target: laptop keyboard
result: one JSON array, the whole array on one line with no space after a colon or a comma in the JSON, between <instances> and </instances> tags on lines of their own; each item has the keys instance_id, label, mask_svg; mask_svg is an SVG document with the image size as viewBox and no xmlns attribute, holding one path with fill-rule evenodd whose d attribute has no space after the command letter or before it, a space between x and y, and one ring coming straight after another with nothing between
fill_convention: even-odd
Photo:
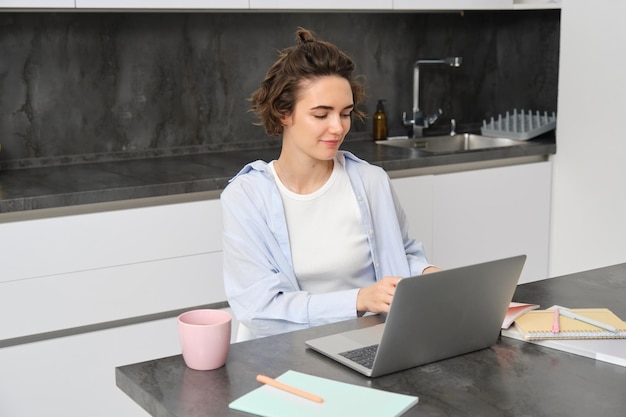
<instances>
[{"instance_id":1,"label":"laptop keyboard","mask_svg":"<svg viewBox=\"0 0 626 417\"><path fill-rule=\"evenodd\" d=\"M375 345L366 346L361 348L339 353L340 355L345 357L369 369L372 369L375 356L379 345L375 343Z\"/></svg>"}]
</instances>

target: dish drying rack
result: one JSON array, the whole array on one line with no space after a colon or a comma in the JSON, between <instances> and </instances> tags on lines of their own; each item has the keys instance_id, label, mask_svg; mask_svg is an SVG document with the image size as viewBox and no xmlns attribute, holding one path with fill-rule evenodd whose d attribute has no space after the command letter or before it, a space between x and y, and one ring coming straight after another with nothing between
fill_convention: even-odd
<instances>
[{"instance_id":1,"label":"dish drying rack","mask_svg":"<svg viewBox=\"0 0 626 417\"><path fill-rule=\"evenodd\" d=\"M504 117L499 113L497 119L491 118L490 121L484 120L481 129L482 136L499 137L521 140L527 140L533 138L556 128L556 114L554 111L550 116L546 110L542 115L538 110L534 115L532 111L525 112L523 109L519 112L515 108L511 115L508 110Z\"/></svg>"}]
</instances>

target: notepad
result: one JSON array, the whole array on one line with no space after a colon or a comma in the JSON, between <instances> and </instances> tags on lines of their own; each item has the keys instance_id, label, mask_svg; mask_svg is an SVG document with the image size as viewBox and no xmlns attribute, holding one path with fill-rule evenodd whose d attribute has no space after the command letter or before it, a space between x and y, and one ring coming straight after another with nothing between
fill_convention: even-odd
<instances>
[{"instance_id":1,"label":"notepad","mask_svg":"<svg viewBox=\"0 0 626 417\"><path fill-rule=\"evenodd\" d=\"M310 417L329 416L394 417L399 416L418 403L418 397L384 391L345 383L314 376L290 370L275 379L281 382L320 396L324 399L323 403L314 402L267 385L263 385L229 404L229 408L265 417Z\"/></svg>"},{"instance_id":2,"label":"notepad","mask_svg":"<svg viewBox=\"0 0 626 417\"><path fill-rule=\"evenodd\" d=\"M605 308L598 308L596 309L569 309L573 312L600 322L611 325L619 330L616 332L608 331L578 320L562 316L559 317L559 333L551 332L554 315L554 310L535 310L526 313L515 320L515 328L525 340L570 339L603 339L626 338L626 324L610 310Z\"/></svg>"},{"instance_id":3,"label":"notepad","mask_svg":"<svg viewBox=\"0 0 626 417\"><path fill-rule=\"evenodd\" d=\"M626 367L626 339L553 339L531 340L525 340L513 326L511 328L502 330L502 336L549 348L566 352L604 362Z\"/></svg>"},{"instance_id":4,"label":"notepad","mask_svg":"<svg viewBox=\"0 0 626 417\"><path fill-rule=\"evenodd\" d=\"M514 302L510 302L507 312L502 325L502 329L508 329L516 319L527 312L537 309L541 306L537 304L533 304Z\"/></svg>"}]
</instances>

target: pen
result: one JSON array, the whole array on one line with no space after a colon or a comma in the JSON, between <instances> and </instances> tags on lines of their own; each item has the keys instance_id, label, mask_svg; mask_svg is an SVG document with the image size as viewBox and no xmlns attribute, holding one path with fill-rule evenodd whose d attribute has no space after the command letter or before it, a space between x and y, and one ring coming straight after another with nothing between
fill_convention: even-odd
<instances>
[{"instance_id":1,"label":"pen","mask_svg":"<svg viewBox=\"0 0 626 417\"><path fill-rule=\"evenodd\" d=\"M581 315L562 307L558 307L559 314L569 318L581 321L586 323L606 330L612 332L617 332L617 328L611 325L603 323L587 317Z\"/></svg>"},{"instance_id":2,"label":"pen","mask_svg":"<svg viewBox=\"0 0 626 417\"><path fill-rule=\"evenodd\" d=\"M559 319L560 314L559 312L559 308L554 309L553 320L552 333L558 333L560 332Z\"/></svg>"},{"instance_id":3,"label":"pen","mask_svg":"<svg viewBox=\"0 0 626 417\"><path fill-rule=\"evenodd\" d=\"M323 398L305 391L299 389L280 382L264 375L257 375L257 381L265 384L282 390L315 402L321 403L325 402Z\"/></svg>"}]
</instances>

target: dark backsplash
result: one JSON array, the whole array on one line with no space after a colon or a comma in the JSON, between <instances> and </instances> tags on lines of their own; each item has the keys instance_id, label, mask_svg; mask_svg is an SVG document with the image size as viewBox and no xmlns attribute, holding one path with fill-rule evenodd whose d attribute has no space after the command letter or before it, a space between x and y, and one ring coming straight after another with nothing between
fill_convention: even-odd
<instances>
[{"instance_id":1,"label":"dark backsplash","mask_svg":"<svg viewBox=\"0 0 626 417\"><path fill-rule=\"evenodd\" d=\"M69 162L93 155L151 152L155 154L171 151L236 149L270 142L249 111L247 98L255 90L280 49L295 44L294 33L299 25L315 31L321 39L332 41L355 58L358 73L364 75L369 99L364 109L372 115L378 98L385 99L391 134L403 134L401 112L412 112L412 65L417 59L462 56L464 64L456 69L432 66L422 68L421 108L429 113L440 107L444 110L443 124L455 117L457 124L474 123L514 108L556 111L558 75L560 10L532 11L441 13L1 13L0 18L0 156L3 168ZM367 135L371 129L371 121L353 123L352 136Z\"/></svg>"}]
</instances>

